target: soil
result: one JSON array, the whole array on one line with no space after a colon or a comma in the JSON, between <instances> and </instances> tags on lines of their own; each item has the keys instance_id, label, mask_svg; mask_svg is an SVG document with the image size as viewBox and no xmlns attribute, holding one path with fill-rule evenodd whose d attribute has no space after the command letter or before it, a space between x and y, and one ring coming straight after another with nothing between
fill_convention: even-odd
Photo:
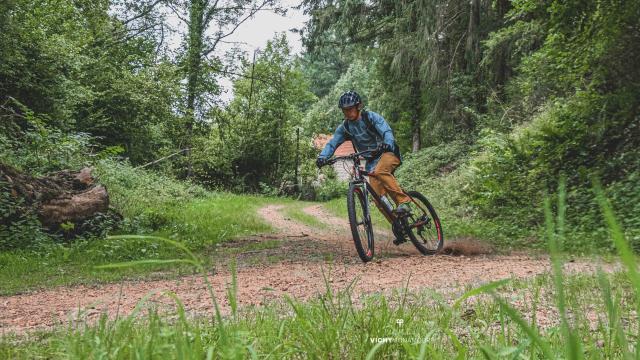
<instances>
[{"instance_id":1,"label":"soil","mask_svg":"<svg viewBox=\"0 0 640 360\"><path fill-rule=\"evenodd\" d=\"M354 297L370 293L387 293L406 286L411 290L434 289L438 291L449 291L504 278L524 278L536 276L551 270L548 257L523 254L493 254L489 247L471 239L453 240L443 253L435 256L422 256L409 242L398 246L393 245L390 231L380 230L376 231L376 259L365 264L360 261L355 250L347 221L329 214L319 205L308 206L303 210L325 224L323 228L313 228L285 216L282 205L268 205L258 212L278 230L274 233L220 244L212 256L208 279L213 287L215 296L224 315L230 312L226 295L232 276L229 265L231 259L237 263L237 299L240 307L259 306L270 302L282 300L285 295L302 300L307 300L326 292L328 286L335 290L343 289L352 284ZM149 295L144 305L161 310L173 311L175 302L165 292L176 293L190 314L213 314L213 305L202 276L194 275L171 280L129 281L106 285L61 287L14 296L0 297L0 333L22 333L96 321L103 313L113 318L129 315L140 301ZM590 259L569 261L565 266L566 271L577 272L593 271L597 265Z\"/></svg>"}]
</instances>

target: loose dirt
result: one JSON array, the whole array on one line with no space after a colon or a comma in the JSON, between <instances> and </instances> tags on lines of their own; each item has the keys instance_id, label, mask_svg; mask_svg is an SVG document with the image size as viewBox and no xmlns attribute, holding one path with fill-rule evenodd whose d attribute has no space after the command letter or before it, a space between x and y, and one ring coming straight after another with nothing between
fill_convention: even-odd
<instances>
[{"instance_id":1,"label":"loose dirt","mask_svg":"<svg viewBox=\"0 0 640 360\"><path fill-rule=\"evenodd\" d=\"M376 233L376 258L365 265L360 261L355 250L347 221L331 215L320 204L307 207L302 210L324 223L325 227L319 229L297 222L286 216L282 205L268 205L258 212L277 229L277 233L224 243L216 251L208 277L223 313L230 312L226 295L232 276L228 266L231 258L237 263L237 299L240 307L257 306L282 299L285 295L302 300L310 299L326 291L328 286L335 290L343 289L353 282L353 292L355 296L368 293L390 292L408 286L409 290L432 289L456 289L498 279L532 277L548 271L550 267L548 258L520 254L504 255L492 255L489 248L468 239L460 240L441 255L423 257L409 242L395 247L389 230L379 229ZM171 292L177 294L190 314L213 314L213 305L202 276L187 276L174 280L131 281L107 285L62 287L9 297L0 297L0 333L22 333L40 329L45 331L57 326L96 321L104 312L111 318L130 314L145 296L149 296L144 306L170 311L174 308L174 301L162 293ZM568 262L565 267L568 272L594 271L595 265L591 260Z\"/></svg>"}]
</instances>

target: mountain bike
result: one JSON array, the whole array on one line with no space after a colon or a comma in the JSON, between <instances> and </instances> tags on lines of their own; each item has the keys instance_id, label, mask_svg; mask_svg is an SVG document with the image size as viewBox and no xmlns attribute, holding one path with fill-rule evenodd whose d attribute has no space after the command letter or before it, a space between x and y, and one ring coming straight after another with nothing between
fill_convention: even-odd
<instances>
[{"instance_id":1,"label":"mountain bike","mask_svg":"<svg viewBox=\"0 0 640 360\"><path fill-rule=\"evenodd\" d=\"M376 193L365 177L376 175L368 172L361 167L361 160L364 155L374 152L376 150L367 150L348 155L330 158L325 165L331 165L339 161L352 160L351 178L347 195L347 209L352 234L356 249L360 258L365 263L373 259L374 255L374 234L371 217L370 206L372 201L392 226L392 231L395 237L394 244L399 245L409 239L418 250L424 255L433 255L443 248L444 240L442 228L439 218L433 207L426 197L417 191L402 191L411 198L412 206L412 211L406 214L399 214L383 202L380 195Z\"/></svg>"}]
</instances>

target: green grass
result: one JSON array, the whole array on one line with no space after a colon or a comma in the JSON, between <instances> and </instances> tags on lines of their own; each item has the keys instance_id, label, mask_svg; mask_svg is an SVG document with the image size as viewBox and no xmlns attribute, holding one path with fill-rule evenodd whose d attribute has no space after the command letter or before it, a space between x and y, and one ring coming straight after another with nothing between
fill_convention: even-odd
<instances>
[{"instance_id":1,"label":"green grass","mask_svg":"<svg viewBox=\"0 0 640 360\"><path fill-rule=\"evenodd\" d=\"M303 211L304 208L314 204L309 202L300 202L296 201L294 202L286 202L287 206L284 213L287 216L298 222L305 224L305 225L319 229L326 229L328 225L315 217Z\"/></svg>"},{"instance_id":2,"label":"green grass","mask_svg":"<svg viewBox=\"0 0 640 360\"><path fill-rule=\"evenodd\" d=\"M179 299L172 294L166 294L178 305L176 314L159 314L151 310L147 317L139 318L136 313L116 321L103 319L96 325L78 325L29 339L6 336L0 339L0 358L169 358L173 359L232 358L405 358L464 359L469 358L508 359L568 359L637 358L640 354L637 340L640 329L640 277L637 271L637 262L607 201L597 189L598 198L625 271L611 274L603 272L568 275L563 272L564 210L564 190L562 181L556 216L551 211L551 198L546 201L547 240L553 265L553 273L526 280L503 280L478 287L440 293L428 290L418 292L399 289L390 294L374 294L355 298L351 292L354 282L344 291L334 291L325 277L326 293L306 303L288 299L263 307L238 310L237 283L234 275L227 291L231 314L223 318L217 310L211 317L188 319ZM181 244L165 240L167 244L188 255L184 261L192 263L206 277L202 263ZM212 298L216 310L219 299ZM124 265L114 264L115 269Z\"/></svg>"},{"instance_id":3,"label":"green grass","mask_svg":"<svg viewBox=\"0 0 640 360\"><path fill-rule=\"evenodd\" d=\"M127 278L149 277L156 272L157 276L170 277L193 272L190 268L183 265L145 265L137 268L119 269L108 271L95 271L94 266L111 262L130 261L146 259L165 259L175 256L174 249L163 244L139 240L108 239L90 239L65 245L57 244L47 245L35 250L19 250L0 253L0 295L5 296L43 287L117 281ZM269 225L264 222L255 211L260 207L280 200L251 196L241 196L223 193L214 194L202 199L191 199L184 204L152 209L160 228L152 234L179 239L191 249L204 254L213 250L213 245L236 238L273 231Z\"/></svg>"},{"instance_id":4,"label":"green grass","mask_svg":"<svg viewBox=\"0 0 640 360\"><path fill-rule=\"evenodd\" d=\"M177 238L184 239L194 248L213 244L229 239L273 231L257 213L257 209L271 203L281 203L278 199L253 196L244 196L225 193L214 194L207 198L194 200L184 207L173 207L164 212L170 223L158 232L162 234Z\"/></svg>"},{"instance_id":5,"label":"green grass","mask_svg":"<svg viewBox=\"0 0 640 360\"><path fill-rule=\"evenodd\" d=\"M92 326L82 325L45 334L29 341L8 337L0 340L0 358L97 358L106 355L111 358L203 359L210 353L215 358L269 357L274 358L363 358L375 354L375 358L424 358L481 358L488 354L496 354L495 358L544 357L523 325L529 326L553 354L564 354L566 343L554 303L553 276L543 276L527 281L513 281L498 288L494 297L480 293L465 298L458 304L452 300L461 299L461 292L446 295L427 290L419 292L399 290L387 295L375 294L357 298L348 291L337 292L328 287L326 293L307 303L291 300L276 302L262 308L247 308L223 318L221 322L205 318L187 319L178 308L177 316L161 315L152 311L142 321L127 317L116 322L105 319ZM623 350L615 332L618 324L623 335L631 338L637 322L609 322L606 301L600 289L600 280L597 276L580 275L563 277L568 308L572 308L574 329L578 330L586 358L599 358L603 355L620 356ZM610 286L617 319L632 319L635 306L629 281L624 275L604 275L600 276ZM538 329L530 317L538 308L553 318L546 329ZM525 321L521 325L508 314L511 308ZM594 324L588 317L594 314L599 318ZM517 304L507 309L505 303Z\"/></svg>"}]
</instances>

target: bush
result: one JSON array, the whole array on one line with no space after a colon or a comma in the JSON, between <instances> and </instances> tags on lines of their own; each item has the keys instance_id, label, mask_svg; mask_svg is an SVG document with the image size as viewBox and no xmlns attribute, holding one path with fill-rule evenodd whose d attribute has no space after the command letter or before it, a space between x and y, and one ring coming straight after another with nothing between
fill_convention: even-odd
<instances>
[{"instance_id":1,"label":"bush","mask_svg":"<svg viewBox=\"0 0 640 360\"><path fill-rule=\"evenodd\" d=\"M637 159L640 154L635 143L638 137L631 135L638 131L622 103L617 101L617 96L605 96L584 92L550 105L530 122L516 129L511 134L484 133L480 141L482 152L471 161L470 165L473 172L473 179L467 186L464 194L468 202L474 206L480 216L487 219L494 219L528 228L540 227L545 217L539 207L546 194L554 194L559 179L566 175L568 187L567 201L570 206L567 210L567 225L575 232L574 241L568 241L576 248L606 248L613 245L603 237L605 225L595 205L591 182L594 177L601 179L607 195L616 201L620 215L629 232L638 232L640 221L637 204L640 199L637 190L640 186L640 164L628 159Z\"/></svg>"},{"instance_id":2,"label":"bush","mask_svg":"<svg viewBox=\"0 0 640 360\"><path fill-rule=\"evenodd\" d=\"M5 250L17 248L28 248L40 244L49 240L49 236L43 231L41 224L36 215L28 207L24 206L23 201L12 196L9 185L4 179L0 178L0 250Z\"/></svg>"},{"instance_id":3,"label":"bush","mask_svg":"<svg viewBox=\"0 0 640 360\"><path fill-rule=\"evenodd\" d=\"M396 176L403 187L407 189L422 189L428 187L432 182L434 178L446 175L450 173L460 166L467 158L466 156L469 150L469 146L465 143L461 141L454 141L446 144L442 144L422 149L418 152L414 153L409 153L403 156L403 164L396 170Z\"/></svg>"},{"instance_id":4,"label":"bush","mask_svg":"<svg viewBox=\"0 0 640 360\"><path fill-rule=\"evenodd\" d=\"M347 191L349 186L347 182L337 179L327 179L319 184L315 189L316 200L321 201L328 201L337 198L346 196Z\"/></svg>"},{"instance_id":5,"label":"bush","mask_svg":"<svg viewBox=\"0 0 640 360\"><path fill-rule=\"evenodd\" d=\"M169 220L166 216L168 208L180 207L190 200L206 197L209 193L202 187L191 183L172 179L166 176L142 169L136 169L127 163L109 159L98 161L96 168L97 175L99 182L105 185L109 193L111 205L114 209L125 217L125 224L132 231L145 229L157 229L167 224Z\"/></svg>"}]
</instances>

